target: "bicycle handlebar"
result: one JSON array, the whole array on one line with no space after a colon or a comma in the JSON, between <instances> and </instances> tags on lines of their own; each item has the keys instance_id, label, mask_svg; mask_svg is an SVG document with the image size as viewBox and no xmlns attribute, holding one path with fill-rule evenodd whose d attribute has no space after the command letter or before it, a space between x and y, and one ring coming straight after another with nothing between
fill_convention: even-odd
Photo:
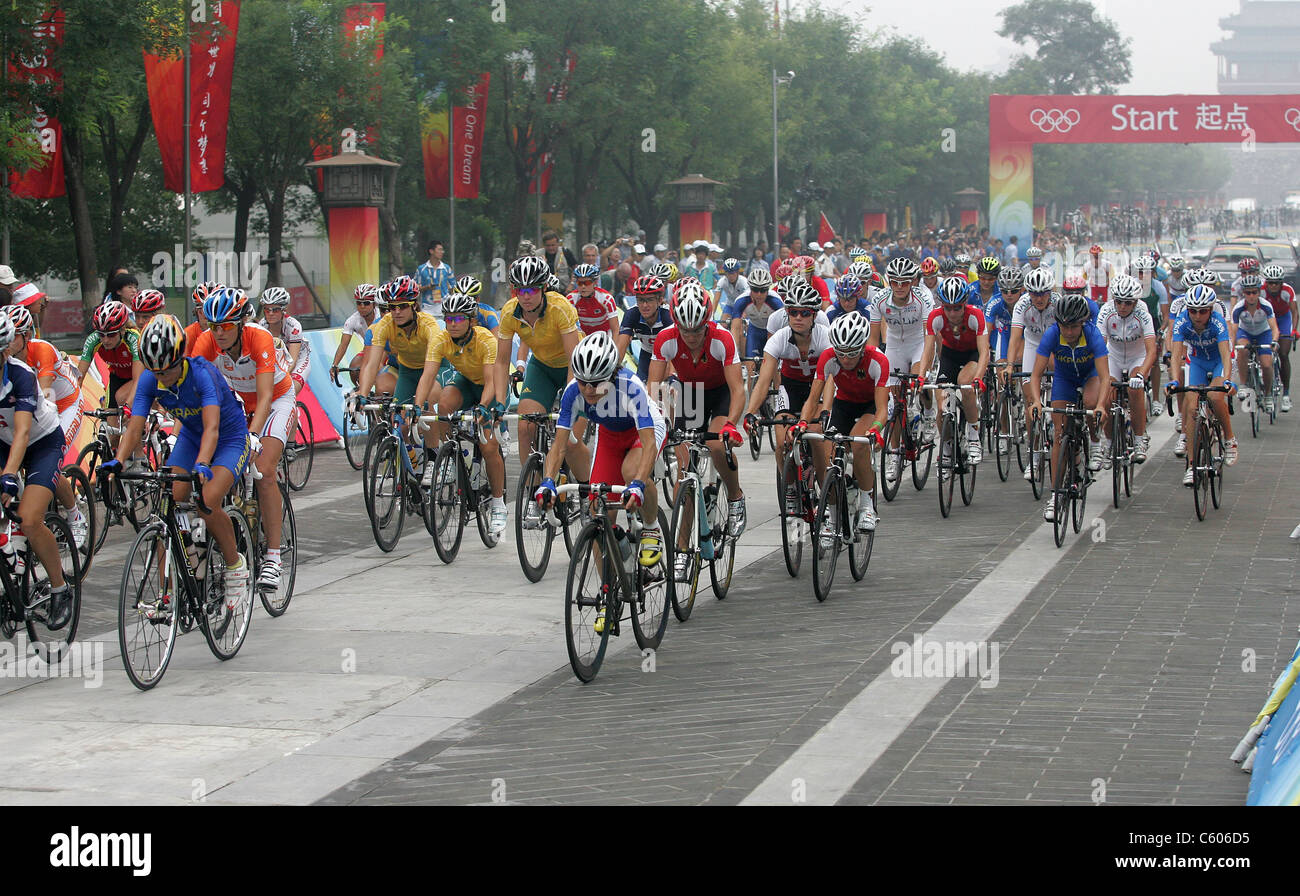
<instances>
[{"instance_id":1,"label":"bicycle handlebar","mask_svg":"<svg viewBox=\"0 0 1300 896\"><path fill-rule=\"evenodd\" d=\"M733 447L730 440L723 438L720 433L702 430L686 430L675 428L669 433L664 445L665 448L691 442L703 443L722 440L724 449L724 455L729 469L735 471L737 467Z\"/></svg>"},{"instance_id":2,"label":"bicycle handlebar","mask_svg":"<svg viewBox=\"0 0 1300 896\"><path fill-rule=\"evenodd\" d=\"M203 500L202 489L203 484L197 472L181 473L174 473L169 470L161 471L131 471L123 470L115 475L121 479L132 481L154 481L162 483L188 482L193 487L192 496L201 512L206 515L212 512ZM107 489L107 478L101 482L102 489ZM256 475L260 479L260 472Z\"/></svg>"}]
</instances>

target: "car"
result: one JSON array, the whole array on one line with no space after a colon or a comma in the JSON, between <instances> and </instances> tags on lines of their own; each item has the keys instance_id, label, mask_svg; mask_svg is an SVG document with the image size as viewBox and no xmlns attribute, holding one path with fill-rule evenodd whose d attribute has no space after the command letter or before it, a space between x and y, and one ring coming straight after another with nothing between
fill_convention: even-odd
<instances>
[{"instance_id":1,"label":"car","mask_svg":"<svg viewBox=\"0 0 1300 896\"><path fill-rule=\"evenodd\" d=\"M1257 245L1250 243L1219 243L1207 254L1204 261L1204 267L1215 272L1219 276L1220 284L1218 291L1221 295L1227 294L1231 285L1240 273L1238 265L1243 259L1254 258L1263 266L1265 256Z\"/></svg>"},{"instance_id":2,"label":"car","mask_svg":"<svg viewBox=\"0 0 1300 896\"><path fill-rule=\"evenodd\" d=\"M1293 288L1300 289L1300 255L1293 242L1284 237L1250 234L1234 238L1231 243L1250 243L1259 248L1264 258L1263 264L1280 264L1286 272L1286 280Z\"/></svg>"}]
</instances>

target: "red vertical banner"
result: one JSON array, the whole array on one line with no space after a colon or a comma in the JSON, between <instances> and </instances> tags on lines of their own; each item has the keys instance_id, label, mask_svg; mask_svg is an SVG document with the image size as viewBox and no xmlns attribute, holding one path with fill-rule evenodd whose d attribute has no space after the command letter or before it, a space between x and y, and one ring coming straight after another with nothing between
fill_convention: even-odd
<instances>
[{"instance_id":1,"label":"red vertical banner","mask_svg":"<svg viewBox=\"0 0 1300 896\"><path fill-rule=\"evenodd\" d=\"M547 92L546 101L549 104L563 101L567 95L568 79L576 67L576 55L570 50L566 50L561 66L562 72L558 79L552 83ZM544 154L538 159L536 168L537 174L529 183L529 194L548 193L554 165L554 154L549 152ZM529 149L531 153L535 147L530 143Z\"/></svg>"},{"instance_id":2,"label":"red vertical banner","mask_svg":"<svg viewBox=\"0 0 1300 896\"><path fill-rule=\"evenodd\" d=\"M476 84L469 89L467 96L468 105L455 107L452 116L453 156L455 167L453 173L456 199L478 198L479 192L481 158L484 142L487 97L491 73L484 72Z\"/></svg>"},{"instance_id":3,"label":"red vertical banner","mask_svg":"<svg viewBox=\"0 0 1300 896\"><path fill-rule=\"evenodd\" d=\"M219 25L210 35L195 35L191 41L191 129L191 189L195 192L216 190L223 186L228 120L240 5L234 0L213 0L208 3L209 23ZM162 158L165 189L182 193L185 188L184 161L184 58L179 56L161 57L145 52L144 59L147 85L152 116Z\"/></svg>"},{"instance_id":4,"label":"red vertical banner","mask_svg":"<svg viewBox=\"0 0 1300 896\"><path fill-rule=\"evenodd\" d=\"M37 133L42 154L42 162L23 172L11 172L10 188L15 195L31 198L42 199L62 196L66 193L62 155L62 132L59 120L37 107L32 121ZM34 47L32 56L18 56L7 61L9 76L15 80L26 80L38 85L53 85L56 90L61 82L61 73L51 65L51 52L62 44L64 21L63 10L55 8L32 28Z\"/></svg>"},{"instance_id":5,"label":"red vertical banner","mask_svg":"<svg viewBox=\"0 0 1300 896\"><path fill-rule=\"evenodd\" d=\"M351 46L360 41L374 39L374 60L376 65L382 60L384 51L382 36L375 36L378 25L384 21L386 7L384 3L362 3L345 8L342 26L345 46ZM378 141L378 124L371 124L364 128L357 128L357 138L363 147L375 147ZM331 157L335 152L332 144L319 144L313 141L313 161L319 161ZM379 101L379 84L376 70L375 82L368 93L368 102L377 106ZM324 191L324 172L320 169L315 169L316 191Z\"/></svg>"}]
</instances>

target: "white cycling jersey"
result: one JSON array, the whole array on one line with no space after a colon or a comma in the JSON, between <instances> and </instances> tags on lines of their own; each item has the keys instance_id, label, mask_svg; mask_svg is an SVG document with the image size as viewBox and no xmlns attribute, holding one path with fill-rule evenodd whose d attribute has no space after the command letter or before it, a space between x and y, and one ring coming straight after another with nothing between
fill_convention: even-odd
<instances>
[{"instance_id":1,"label":"white cycling jersey","mask_svg":"<svg viewBox=\"0 0 1300 896\"><path fill-rule=\"evenodd\" d=\"M924 291L914 287L903 306L895 303L891 289L878 290L872 295L871 320L881 322L886 345L916 345L924 342L925 324L934 307Z\"/></svg>"},{"instance_id":2,"label":"white cycling jersey","mask_svg":"<svg viewBox=\"0 0 1300 896\"><path fill-rule=\"evenodd\" d=\"M1155 336L1154 322L1147 307L1140 300L1128 316L1121 315L1113 302L1108 301L1101 307L1096 325L1106 338L1109 357L1109 369L1112 376L1120 377L1124 371L1135 371L1143 365L1146 359L1145 338Z\"/></svg>"}]
</instances>

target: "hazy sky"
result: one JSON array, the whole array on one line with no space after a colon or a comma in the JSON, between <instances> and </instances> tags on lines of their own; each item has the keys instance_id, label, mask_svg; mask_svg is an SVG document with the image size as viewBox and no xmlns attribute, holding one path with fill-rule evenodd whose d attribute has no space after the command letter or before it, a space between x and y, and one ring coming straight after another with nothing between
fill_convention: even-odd
<instances>
[{"instance_id":1,"label":"hazy sky","mask_svg":"<svg viewBox=\"0 0 1300 896\"><path fill-rule=\"evenodd\" d=\"M1240 10L1239 0L1098 0L1093 4L1131 40L1133 79L1122 91L1133 94L1217 93L1217 59L1208 46L1223 36L1218 20ZM918 37L945 57L958 70L1003 71L1017 50L1015 43L997 36L1000 10L1014 4L1012 0L821 0L826 6L860 18L865 14L866 27L893 28L907 36ZM803 0L790 0L797 11Z\"/></svg>"}]
</instances>

